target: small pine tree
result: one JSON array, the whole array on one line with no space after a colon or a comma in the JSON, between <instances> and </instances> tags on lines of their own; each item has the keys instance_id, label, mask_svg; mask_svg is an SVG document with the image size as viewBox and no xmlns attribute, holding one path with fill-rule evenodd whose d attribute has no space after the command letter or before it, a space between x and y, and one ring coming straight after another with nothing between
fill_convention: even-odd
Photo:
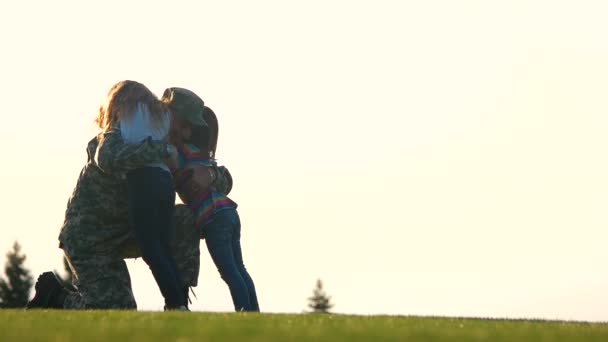
<instances>
[{"instance_id":1,"label":"small pine tree","mask_svg":"<svg viewBox=\"0 0 608 342\"><path fill-rule=\"evenodd\" d=\"M7 280L0 278L0 307L7 308L14 308L25 307L29 299L31 288L33 284L33 279L30 274L29 270L24 267L26 256L21 253L21 247L16 240L11 250L6 254L7 260L4 270Z\"/></svg>"},{"instance_id":2,"label":"small pine tree","mask_svg":"<svg viewBox=\"0 0 608 342\"><path fill-rule=\"evenodd\" d=\"M321 280L322 279L318 279L315 287L313 290L313 295L308 298L308 307L315 313L329 313L329 311L334 305L330 301L332 296L327 295L323 289L323 284Z\"/></svg>"}]
</instances>

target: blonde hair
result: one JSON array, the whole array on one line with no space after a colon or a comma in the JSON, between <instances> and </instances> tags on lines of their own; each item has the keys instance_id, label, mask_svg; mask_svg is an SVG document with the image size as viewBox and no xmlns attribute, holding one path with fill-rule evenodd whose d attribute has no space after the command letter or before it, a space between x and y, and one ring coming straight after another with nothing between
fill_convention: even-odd
<instances>
[{"instance_id":1,"label":"blonde hair","mask_svg":"<svg viewBox=\"0 0 608 342\"><path fill-rule=\"evenodd\" d=\"M112 86L103 105L99 109L99 113L95 122L103 132L107 131L116 122L131 116L134 112L138 103L142 103L148 107L153 125L161 125L165 114L168 110L167 106L153 93L144 85L138 82L129 80L123 80Z\"/></svg>"}]
</instances>

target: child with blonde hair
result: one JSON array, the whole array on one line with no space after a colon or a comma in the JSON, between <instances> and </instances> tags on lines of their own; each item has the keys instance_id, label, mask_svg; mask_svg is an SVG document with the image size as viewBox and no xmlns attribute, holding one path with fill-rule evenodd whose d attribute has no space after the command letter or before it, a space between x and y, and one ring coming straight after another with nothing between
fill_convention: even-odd
<instances>
[{"instance_id":1,"label":"child with blonde hair","mask_svg":"<svg viewBox=\"0 0 608 342\"><path fill-rule=\"evenodd\" d=\"M129 200L129 216L144 260L150 268L165 301L165 310L187 310L187 299L183 289L183 284L175 262L170 251L169 244L171 237L172 220L175 201L175 194L170 167L176 164L177 150L171 145L167 145L167 153L170 157L162 162L144 162L141 167L126 172ZM100 109L99 115L96 121L103 132L112 129L119 128L123 139L127 142L137 144L147 139L158 140L166 140L170 131L171 119L169 109L144 85L134 81L127 80L116 83L110 90L104 104Z\"/></svg>"}]
</instances>

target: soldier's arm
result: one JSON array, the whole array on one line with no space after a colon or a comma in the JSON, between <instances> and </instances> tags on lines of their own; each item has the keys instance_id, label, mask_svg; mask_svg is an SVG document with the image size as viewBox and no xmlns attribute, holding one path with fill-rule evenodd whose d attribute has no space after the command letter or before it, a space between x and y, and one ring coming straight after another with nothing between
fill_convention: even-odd
<instances>
[{"instance_id":1,"label":"soldier's arm","mask_svg":"<svg viewBox=\"0 0 608 342\"><path fill-rule=\"evenodd\" d=\"M208 191L215 177L213 170L206 166L200 165L194 165L181 169L174 173L174 183L176 191L183 202L188 204L200 198L201 195Z\"/></svg>"},{"instance_id":2,"label":"soldier's arm","mask_svg":"<svg viewBox=\"0 0 608 342\"><path fill-rule=\"evenodd\" d=\"M107 173L125 173L131 170L144 166L149 163L162 162L171 155L170 151L167 147L167 143L162 141L153 140L149 138L137 144L128 143L122 138L119 130L113 130L106 133L100 138L95 157L95 161L100 169Z\"/></svg>"},{"instance_id":3,"label":"soldier's arm","mask_svg":"<svg viewBox=\"0 0 608 342\"><path fill-rule=\"evenodd\" d=\"M230 173L226 167L222 166L217 166L216 160L211 160L210 165L190 165L185 167L181 167L174 171L173 175L174 185L177 193L183 203L190 204L198 199L211 188L226 195L230 193L233 181Z\"/></svg>"}]
</instances>

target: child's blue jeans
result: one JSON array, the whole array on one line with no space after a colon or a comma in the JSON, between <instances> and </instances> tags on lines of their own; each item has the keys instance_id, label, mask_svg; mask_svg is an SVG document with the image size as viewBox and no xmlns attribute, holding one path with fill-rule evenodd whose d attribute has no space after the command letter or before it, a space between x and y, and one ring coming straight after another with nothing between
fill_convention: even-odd
<instances>
[{"instance_id":1,"label":"child's blue jeans","mask_svg":"<svg viewBox=\"0 0 608 342\"><path fill-rule=\"evenodd\" d=\"M244 266L240 242L241 228L240 220L236 208L227 208L214 213L210 220L203 228L207 247L211 257L219 272L222 278L229 287L234 306L236 311L259 311L259 307L255 287L252 279Z\"/></svg>"},{"instance_id":2,"label":"child's blue jeans","mask_svg":"<svg viewBox=\"0 0 608 342\"><path fill-rule=\"evenodd\" d=\"M142 257L151 270L154 277L165 300L166 308L174 308L187 304L181 278L169 247L172 236L172 220L175 201L175 194L171 174L167 171L157 167L144 167L130 171L127 175L129 198L130 219L135 230L135 236L142 253Z\"/></svg>"}]
</instances>

